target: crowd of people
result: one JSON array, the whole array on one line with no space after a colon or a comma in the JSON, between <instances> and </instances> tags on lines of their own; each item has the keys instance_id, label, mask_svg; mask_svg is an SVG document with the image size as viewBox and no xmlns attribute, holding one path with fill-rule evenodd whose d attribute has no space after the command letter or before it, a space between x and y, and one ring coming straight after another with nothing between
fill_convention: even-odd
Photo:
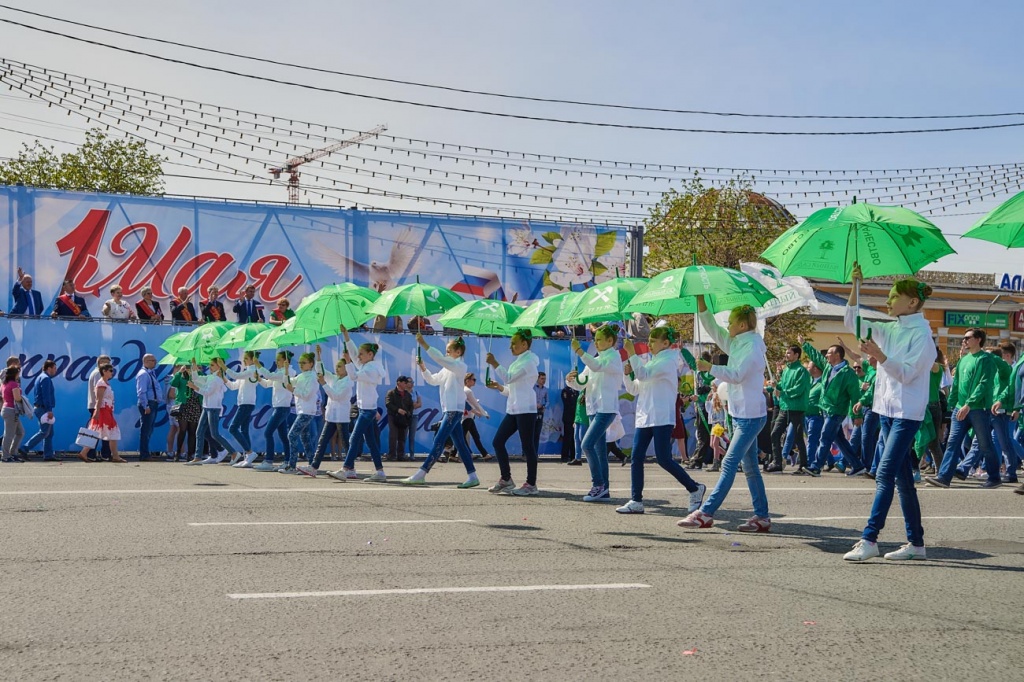
<instances>
[{"instance_id":1,"label":"crowd of people","mask_svg":"<svg viewBox=\"0 0 1024 682\"><path fill-rule=\"evenodd\" d=\"M909 542L886 559L905 560L926 558L916 482L947 488L972 476L983 478L982 489L1016 482L1024 453L1024 361L1013 344L987 345L983 329L967 329L959 361L950 369L921 310L933 291L924 283L909 278L894 283L886 305L894 321L859 321L855 286L844 317L848 330L864 334L855 350L839 342L820 349L800 337L785 350L785 361L771 371L753 307L738 306L723 329L698 296L698 317L722 353L692 356L669 324L655 324L641 349L611 324L593 328L593 354L574 338L570 345L583 367L568 373L561 394L563 405L562 460L570 466L588 465L592 486L581 500L596 504L611 500L608 452L631 464L631 499L614 510L622 514L643 514L644 467L653 444L653 460L688 492L688 515L677 524L687 528L710 528L739 471L746 477L754 512L738 531L768 533L773 525L763 475L783 473L817 477L829 472L875 479L877 495L861 540L844 558L856 562L878 556L877 542L895 493L899 495ZM156 357L146 354L135 381L141 428L139 457L143 462L161 456L150 449L155 415L166 404L171 421L164 458L193 466L224 463L257 471L387 483L384 462L414 457L410 434L421 401L409 376L400 376L382 402L390 435L383 451L378 426L379 390L386 377L375 342L358 345L344 329L344 354L329 371L319 349L298 356L281 349L267 367L256 352L245 351L238 371L221 361L176 366L166 387L156 378ZM488 352L486 388L505 397L505 408L491 445L498 464L498 479L487 491L518 496L537 496L539 435L548 405L548 388L529 331L515 333L502 360ZM424 384L438 387L441 409L432 445L418 470L400 484L422 486L437 461L459 461L467 472L459 489L481 486L476 461L493 459L480 438L474 419L491 417L474 394L478 378L466 368L464 340L456 338L435 349L424 335L428 325L419 320L415 339L425 353L417 365ZM31 400L21 393L19 358L11 357L3 377L3 461L20 461L41 443L44 461L58 458L52 447L55 362L46 361ZM80 459L120 461L110 358L102 354L89 378L88 423L80 435ZM134 311L115 286L102 312L113 319L162 319L159 305L145 289ZM259 387L270 390L271 411L258 453L250 429ZM635 399L633 446L628 456L616 447L623 430L620 400L624 387ZM39 314L43 308L29 276L19 271L16 300L20 314ZM240 322L265 319L252 287L232 307ZM515 484L507 442L518 433L526 469L522 485ZM83 301L66 285L53 311L88 315ZM201 307L203 320L224 320L225 309L214 287ZM183 290L170 304L173 319L193 320L197 313ZM235 391L237 408L226 437L219 428L226 392ZM686 471L706 467L721 474L711 494ZM293 315L287 300L280 300L268 320L279 325ZM22 418L32 416L40 428L25 445ZM361 478L355 465L366 448L374 469ZM685 413L692 412L696 447L689 449ZM337 470L320 472L324 461L345 456ZM691 372L695 380L692 392L680 388ZM472 453L465 436L471 435L480 454Z\"/></svg>"}]
</instances>

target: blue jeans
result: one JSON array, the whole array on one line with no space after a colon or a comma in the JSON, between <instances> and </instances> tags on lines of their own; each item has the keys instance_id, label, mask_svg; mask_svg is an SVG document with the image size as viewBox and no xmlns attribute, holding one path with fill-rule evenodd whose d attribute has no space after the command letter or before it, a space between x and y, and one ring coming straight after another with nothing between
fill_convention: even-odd
<instances>
[{"instance_id":1,"label":"blue jeans","mask_svg":"<svg viewBox=\"0 0 1024 682\"><path fill-rule=\"evenodd\" d=\"M812 457L816 455L820 443L821 433L824 423L824 417L820 415L813 415L809 416L805 416L805 428L808 438L807 450L809 454L814 453Z\"/></svg>"},{"instance_id":2,"label":"blue jeans","mask_svg":"<svg viewBox=\"0 0 1024 682\"><path fill-rule=\"evenodd\" d=\"M201 452L205 437L209 441L211 445L211 456L216 456L219 451L231 451L231 446L219 432L219 425L221 408L204 408L197 427L197 457Z\"/></svg>"},{"instance_id":3,"label":"blue jeans","mask_svg":"<svg viewBox=\"0 0 1024 682\"><path fill-rule=\"evenodd\" d=\"M285 456L286 462L290 457L290 444L288 438L288 422L290 407L274 407L270 418L265 429L266 447L264 462L273 463L275 457L274 444L275 433L281 441Z\"/></svg>"},{"instance_id":4,"label":"blue jeans","mask_svg":"<svg viewBox=\"0 0 1024 682\"><path fill-rule=\"evenodd\" d=\"M574 423L573 427L573 435L575 443L575 458L577 461L581 461L583 457L582 446L582 440L586 429L582 424Z\"/></svg>"},{"instance_id":5,"label":"blue jeans","mask_svg":"<svg viewBox=\"0 0 1024 682\"><path fill-rule=\"evenodd\" d=\"M285 462L286 467L296 467L298 456L300 450L304 453L306 461L311 464L315 454L312 431L313 415L302 414L297 416L288 432L290 452Z\"/></svg>"},{"instance_id":6,"label":"blue jeans","mask_svg":"<svg viewBox=\"0 0 1024 682\"><path fill-rule=\"evenodd\" d=\"M39 432L35 433L24 445L24 449L31 451L41 440L43 443L43 455L44 459L55 459L53 447L53 424L44 424L39 420L51 410L35 407L34 412L36 418L40 426Z\"/></svg>"},{"instance_id":7,"label":"blue jeans","mask_svg":"<svg viewBox=\"0 0 1024 682\"><path fill-rule=\"evenodd\" d=\"M810 468L821 470L825 464L830 453L832 444L836 444L846 460L847 468L852 471L864 467L860 459L843 433L842 426L846 416L841 415L825 416L820 436L819 447Z\"/></svg>"},{"instance_id":8,"label":"blue jeans","mask_svg":"<svg viewBox=\"0 0 1024 682\"><path fill-rule=\"evenodd\" d=\"M953 477L953 470L957 467L969 429L973 428L976 435L981 453L984 458L986 470L990 481L1000 481L999 462L991 437L991 413L985 409L971 409L963 421L958 420L954 412L951 420L950 431L947 442L947 446L937 478L948 485Z\"/></svg>"},{"instance_id":9,"label":"blue jeans","mask_svg":"<svg viewBox=\"0 0 1024 682\"><path fill-rule=\"evenodd\" d=\"M350 470L354 468L355 460L359 453L361 453L364 440L370 452L372 460L376 470L383 470L379 438L377 430L377 411L372 409L359 409L359 415L353 425L349 448L344 463L344 468Z\"/></svg>"},{"instance_id":10,"label":"blue jeans","mask_svg":"<svg viewBox=\"0 0 1024 682\"><path fill-rule=\"evenodd\" d=\"M733 484L738 466L741 460L752 500L755 515L762 518L769 518L768 501L757 457L757 438L767 420L766 416L754 418L741 418L733 417L733 438L725 455L722 460L720 477L714 489L702 506L702 511L712 517L724 501Z\"/></svg>"},{"instance_id":11,"label":"blue jeans","mask_svg":"<svg viewBox=\"0 0 1024 682\"><path fill-rule=\"evenodd\" d=\"M883 527L894 496L894 487L900 498L900 504L905 521L907 537L912 545L919 547L924 545L921 510L913 478L913 442L922 422L905 419L897 419L882 416L879 422L884 445L876 475L876 492L870 516L861 538L875 543Z\"/></svg>"},{"instance_id":12,"label":"blue jeans","mask_svg":"<svg viewBox=\"0 0 1024 682\"><path fill-rule=\"evenodd\" d=\"M255 405L241 404L236 406L236 411L229 428L230 435L234 437L244 451L248 453L252 451L252 445L249 433L251 418Z\"/></svg>"},{"instance_id":13,"label":"blue jeans","mask_svg":"<svg viewBox=\"0 0 1024 682\"><path fill-rule=\"evenodd\" d=\"M463 411L447 411L444 415L437 432L431 450L420 468L425 472L429 472L441 453L447 440L451 438L455 448L468 474L475 474L475 466L472 458L472 454L465 440L462 424Z\"/></svg>"},{"instance_id":14,"label":"blue jeans","mask_svg":"<svg viewBox=\"0 0 1024 682\"><path fill-rule=\"evenodd\" d=\"M1003 414L992 417L993 430L996 441L1007 461L1007 477L1016 478L1017 467L1024 456L1024 448L1012 436L1012 423L1008 414Z\"/></svg>"},{"instance_id":15,"label":"blue jeans","mask_svg":"<svg viewBox=\"0 0 1024 682\"><path fill-rule=\"evenodd\" d=\"M676 461L672 459L671 452L672 441L671 434L675 425L669 425L635 428L632 450L631 473L631 499L637 502L642 502L642 495L644 484L644 469L645 457L649 446L653 438L657 463L666 471L673 475L679 483L683 485L688 492L695 492L698 488L696 483Z\"/></svg>"},{"instance_id":16,"label":"blue jeans","mask_svg":"<svg viewBox=\"0 0 1024 682\"><path fill-rule=\"evenodd\" d=\"M324 454L331 446L331 442L335 433L340 431L342 434L342 439L347 441L347 429L348 423L340 423L325 421L317 442L316 448L311 465L315 469L319 469Z\"/></svg>"},{"instance_id":17,"label":"blue jeans","mask_svg":"<svg viewBox=\"0 0 1024 682\"><path fill-rule=\"evenodd\" d=\"M615 413L598 413L591 417L590 424L584 436L581 444L588 461L594 487L602 487L607 488L609 484L609 469L607 455L606 431L616 417Z\"/></svg>"},{"instance_id":18,"label":"blue jeans","mask_svg":"<svg viewBox=\"0 0 1024 682\"><path fill-rule=\"evenodd\" d=\"M151 399L148 403L148 415L143 408L139 406L141 425L140 430L139 453L140 459L148 459L150 456L149 442L153 432L159 402Z\"/></svg>"},{"instance_id":19,"label":"blue jeans","mask_svg":"<svg viewBox=\"0 0 1024 682\"><path fill-rule=\"evenodd\" d=\"M853 444L859 451L862 463L873 473L877 471L882 453L881 449L877 448L880 432L880 415L869 409L863 409L862 413L863 419L862 424L855 430Z\"/></svg>"}]
</instances>

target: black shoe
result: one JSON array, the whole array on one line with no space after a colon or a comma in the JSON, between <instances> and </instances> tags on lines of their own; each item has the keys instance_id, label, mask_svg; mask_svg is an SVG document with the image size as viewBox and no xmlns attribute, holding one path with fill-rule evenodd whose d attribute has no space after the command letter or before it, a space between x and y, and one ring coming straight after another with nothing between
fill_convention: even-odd
<instances>
[{"instance_id":1,"label":"black shoe","mask_svg":"<svg viewBox=\"0 0 1024 682\"><path fill-rule=\"evenodd\" d=\"M982 482L981 488L991 489L1001 487L1002 483L1001 480L995 479L990 479Z\"/></svg>"},{"instance_id":2,"label":"black shoe","mask_svg":"<svg viewBox=\"0 0 1024 682\"><path fill-rule=\"evenodd\" d=\"M811 475L806 468L802 467L798 467L795 471L791 472L791 475L798 476L806 476Z\"/></svg>"},{"instance_id":3,"label":"black shoe","mask_svg":"<svg viewBox=\"0 0 1024 682\"><path fill-rule=\"evenodd\" d=\"M567 462L568 467L569 466L582 466L582 460L575 460L575 459Z\"/></svg>"},{"instance_id":4,"label":"black shoe","mask_svg":"<svg viewBox=\"0 0 1024 682\"><path fill-rule=\"evenodd\" d=\"M765 468L765 473L782 473L784 469L783 465L773 463Z\"/></svg>"},{"instance_id":5,"label":"black shoe","mask_svg":"<svg viewBox=\"0 0 1024 682\"><path fill-rule=\"evenodd\" d=\"M1017 476L1005 476L1001 478L1003 483L1013 484L1017 484L1019 481Z\"/></svg>"},{"instance_id":6,"label":"black shoe","mask_svg":"<svg viewBox=\"0 0 1024 682\"><path fill-rule=\"evenodd\" d=\"M825 471L828 472L832 472L835 468L834 464L830 463L826 466Z\"/></svg>"},{"instance_id":7,"label":"black shoe","mask_svg":"<svg viewBox=\"0 0 1024 682\"><path fill-rule=\"evenodd\" d=\"M821 470L813 468L809 468L805 470L810 476L815 477L820 477L821 475Z\"/></svg>"},{"instance_id":8,"label":"black shoe","mask_svg":"<svg viewBox=\"0 0 1024 682\"><path fill-rule=\"evenodd\" d=\"M967 479L967 475L959 470L960 469L954 469L953 473L956 478L961 481L963 481Z\"/></svg>"}]
</instances>

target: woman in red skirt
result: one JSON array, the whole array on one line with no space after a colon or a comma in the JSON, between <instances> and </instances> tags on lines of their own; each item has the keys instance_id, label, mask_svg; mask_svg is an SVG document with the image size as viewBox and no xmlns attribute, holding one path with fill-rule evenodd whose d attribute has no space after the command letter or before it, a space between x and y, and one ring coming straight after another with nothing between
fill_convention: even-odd
<instances>
[{"instance_id":1,"label":"woman in red skirt","mask_svg":"<svg viewBox=\"0 0 1024 682\"><path fill-rule=\"evenodd\" d=\"M96 385L96 406L87 428L98 432L100 440L109 442L111 454L111 461L115 463L126 463L125 459L121 458L117 450L117 443L120 439L120 430L114 417L114 395L109 383L115 374L114 366L108 363L100 366L100 379ZM79 456L83 461L90 462L98 461L88 457L87 452L92 448L84 448Z\"/></svg>"}]
</instances>

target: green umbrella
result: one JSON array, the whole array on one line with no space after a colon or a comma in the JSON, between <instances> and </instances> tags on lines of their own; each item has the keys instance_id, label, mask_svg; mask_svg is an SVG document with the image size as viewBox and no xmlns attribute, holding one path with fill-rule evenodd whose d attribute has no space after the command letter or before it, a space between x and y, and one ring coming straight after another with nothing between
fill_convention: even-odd
<instances>
[{"instance_id":1,"label":"green umbrella","mask_svg":"<svg viewBox=\"0 0 1024 682\"><path fill-rule=\"evenodd\" d=\"M502 301L485 299L467 301L456 306L437 319L444 327L489 336L511 336L522 328L515 326L514 322L520 316L524 309L520 306ZM529 329L534 336L543 336L543 331L538 329ZM489 378L489 366L485 375L485 385ZM487 346L490 353L490 339Z\"/></svg>"},{"instance_id":2,"label":"green umbrella","mask_svg":"<svg viewBox=\"0 0 1024 682\"><path fill-rule=\"evenodd\" d=\"M320 333L337 334L342 326L348 329L355 329L373 317L374 313L368 311L369 306L381 297L375 290L349 283L329 285L306 297L295 311L296 329L307 329Z\"/></svg>"},{"instance_id":3,"label":"green umbrella","mask_svg":"<svg viewBox=\"0 0 1024 682\"><path fill-rule=\"evenodd\" d=\"M244 348L248 350L271 350L290 346L309 345L334 336L340 332L328 333L322 333L304 329L295 329L295 322L297 318L292 317L280 326L262 332L252 339Z\"/></svg>"},{"instance_id":4,"label":"green umbrella","mask_svg":"<svg viewBox=\"0 0 1024 682\"><path fill-rule=\"evenodd\" d=\"M1010 248L1024 248L1024 192L1021 192L994 209L977 222L963 237L979 239L995 243Z\"/></svg>"},{"instance_id":5,"label":"green umbrella","mask_svg":"<svg viewBox=\"0 0 1024 682\"><path fill-rule=\"evenodd\" d=\"M204 349L214 349L221 338L238 324L233 322L207 322L192 330L184 337L174 353L180 357L191 357L191 354Z\"/></svg>"},{"instance_id":6,"label":"green umbrella","mask_svg":"<svg viewBox=\"0 0 1024 682\"><path fill-rule=\"evenodd\" d=\"M268 323L256 322L238 325L223 335L214 346L219 349L232 349L243 348L253 339L259 334L269 329L275 329L276 327Z\"/></svg>"},{"instance_id":7,"label":"green umbrella","mask_svg":"<svg viewBox=\"0 0 1024 682\"><path fill-rule=\"evenodd\" d=\"M556 319L557 324L571 325L586 324L594 322L621 321L630 316L624 309L647 283L646 278L625 278L619 277L596 285L582 292L570 308L563 308Z\"/></svg>"},{"instance_id":8,"label":"green umbrella","mask_svg":"<svg viewBox=\"0 0 1024 682\"><path fill-rule=\"evenodd\" d=\"M561 323L557 322L563 311L567 312L577 303L583 292L566 291L555 295L537 300L530 304L514 322L512 326L520 328L530 328L556 326Z\"/></svg>"},{"instance_id":9,"label":"green umbrella","mask_svg":"<svg viewBox=\"0 0 1024 682\"><path fill-rule=\"evenodd\" d=\"M183 332L178 332L166 338L159 346L160 348L168 353L174 353L178 348L183 340L189 333L188 331L181 331Z\"/></svg>"},{"instance_id":10,"label":"green umbrella","mask_svg":"<svg viewBox=\"0 0 1024 682\"><path fill-rule=\"evenodd\" d=\"M416 282L385 291L368 309L369 313L386 317L411 315L426 316L436 315L447 311L465 301L460 295L444 287Z\"/></svg>"},{"instance_id":11,"label":"green umbrella","mask_svg":"<svg viewBox=\"0 0 1024 682\"><path fill-rule=\"evenodd\" d=\"M166 365L189 364L194 358L199 365L207 365L213 357L218 357L226 360L229 356L225 351L213 348L203 348L191 353L181 354L170 353L159 360L158 365Z\"/></svg>"},{"instance_id":12,"label":"green umbrella","mask_svg":"<svg viewBox=\"0 0 1024 682\"><path fill-rule=\"evenodd\" d=\"M727 268L702 265L693 265L662 272L651 279L632 299L625 309L628 313L639 312L658 317L670 314L697 313L697 295L703 295L708 310L715 313L743 305L759 306L776 297L756 280L743 272Z\"/></svg>"}]
</instances>

